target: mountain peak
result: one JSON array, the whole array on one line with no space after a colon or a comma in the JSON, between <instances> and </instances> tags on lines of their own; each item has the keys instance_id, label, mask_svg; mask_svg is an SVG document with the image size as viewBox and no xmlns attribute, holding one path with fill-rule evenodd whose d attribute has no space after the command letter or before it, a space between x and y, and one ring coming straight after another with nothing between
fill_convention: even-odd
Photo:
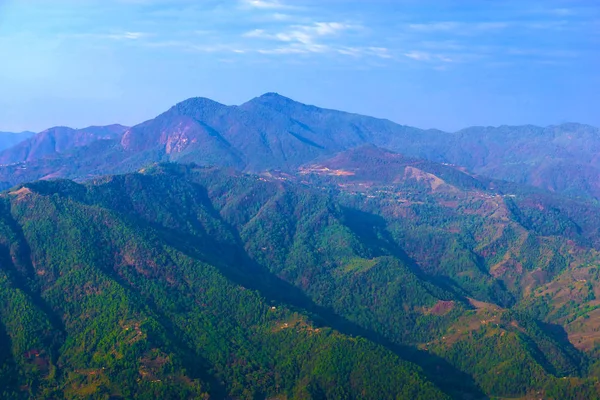
<instances>
[{"instance_id":1,"label":"mountain peak","mask_svg":"<svg viewBox=\"0 0 600 400\"><path fill-rule=\"evenodd\" d=\"M56 126L49 128L36 134L33 138L37 137L41 137L49 135L68 135L72 134L77 131L76 130L76 129L70 127L64 126Z\"/></svg>"},{"instance_id":2,"label":"mountain peak","mask_svg":"<svg viewBox=\"0 0 600 400\"><path fill-rule=\"evenodd\" d=\"M169 113L194 117L206 116L211 114L228 108L229 107L225 105L204 97L195 97L183 101L170 108Z\"/></svg>"},{"instance_id":3,"label":"mountain peak","mask_svg":"<svg viewBox=\"0 0 600 400\"><path fill-rule=\"evenodd\" d=\"M292 99L275 92L269 92L264 94L249 101L242 106L253 105L260 105L269 107L277 109L294 106L305 106L305 105Z\"/></svg>"},{"instance_id":4,"label":"mountain peak","mask_svg":"<svg viewBox=\"0 0 600 400\"><path fill-rule=\"evenodd\" d=\"M295 101L276 92L268 92L258 97L258 99L268 100L289 101L295 102Z\"/></svg>"},{"instance_id":5,"label":"mountain peak","mask_svg":"<svg viewBox=\"0 0 600 400\"><path fill-rule=\"evenodd\" d=\"M193 97L188 99L187 99L180 102L175 105L175 107L178 107L188 105L215 105L224 106L224 105L220 103L209 98L203 97Z\"/></svg>"}]
</instances>

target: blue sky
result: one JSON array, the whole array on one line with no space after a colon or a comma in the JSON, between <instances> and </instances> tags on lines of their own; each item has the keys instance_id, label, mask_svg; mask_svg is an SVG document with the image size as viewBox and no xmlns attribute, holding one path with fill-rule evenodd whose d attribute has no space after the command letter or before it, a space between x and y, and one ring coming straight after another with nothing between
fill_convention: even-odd
<instances>
[{"instance_id":1,"label":"blue sky","mask_svg":"<svg viewBox=\"0 0 600 400\"><path fill-rule=\"evenodd\" d=\"M600 81L600 2L596 0L319 0L0 0L0 130L40 130L57 124L77 127L118 122L129 125L154 117L177 102L193 96L208 97L226 104L239 104L265 92L274 91L306 103L387 118L411 126L455 130L472 125L531 124L546 125L572 121L600 126L598 99Z\"/></svg>"}]
</instances>

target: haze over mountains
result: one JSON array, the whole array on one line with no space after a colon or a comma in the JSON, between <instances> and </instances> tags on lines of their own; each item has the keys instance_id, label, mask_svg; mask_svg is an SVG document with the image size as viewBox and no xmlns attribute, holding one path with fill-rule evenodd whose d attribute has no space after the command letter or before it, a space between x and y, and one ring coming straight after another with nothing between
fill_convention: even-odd
<instances>
[{"instance_id":1,"label":"haze over mountains","mask_svg":"<svg viewBox=\"0 0 600 400\"><path fill-rule=\"evenodd\" d=\"M171 161L230 167L251 172L270 170L294 171L303 164L366 144L371 144L409 156L462 166L474 173L530 185L557 192L578 196L600 197L600 132L597 128L573 123L544 128L532 126L474 127L453 133L407 127L385 120L305 105L274 93L269 93L238 106L226 106L205 98L193 98L180 103L157 117L128 129L118 126L71 132L58 128L40 133L34 139L0 153L0 161L5 164L29 161L27 171L11 166L0 168L0 180L12 184L47 177L69 177L74 178L118 172L127 172L154 162ZM60 138L67 138L67 143L60 142Z\"/></svg>"},{"instance_id":2,"label":"haze over mountains","mask_svg":"<svg viewBox=\"0 0 600 400\"><path fill-rule=\"evenodd\" d=\"M0 153L0 204L0 344L0 398L56 398L425 399L482 399L497 398L600 399L600 282L599 129L583 125L470 128L454 133L413 128L378 119L305 105L276 94L267 94L239 106L226 106L201 97L187 100L151 120L129 128L118 125L81 129L51 128Z\"/></svg>"},{"instance_id":3,"label":"haze over mountains","mask_svg":"<svg viewBox=\"0 0 600 400\"><path fill-rule=\"evenodd\" d=\"M30 134L31 137L22 141L8 150L0 153L0 164L7 164L37 160L42 158L53 157L78 147L82 147L98 140L119 139L123 133L128 128L120 125L111 125L102 127L90 127L82 129L74 129L66 127L57 127L46 130L37 134Z\"/></svg>"},{"instance_id":4,"label":"haze over mountains","mask_svg":"<svg viewBox=\"0 0 600 400\"><path fill-rule=\"evenodd\" d=\"M10 133L12 132L0 132L0 151L13 146L34 135L34 133L32 132Z\"/></svg>"}]
</instances>

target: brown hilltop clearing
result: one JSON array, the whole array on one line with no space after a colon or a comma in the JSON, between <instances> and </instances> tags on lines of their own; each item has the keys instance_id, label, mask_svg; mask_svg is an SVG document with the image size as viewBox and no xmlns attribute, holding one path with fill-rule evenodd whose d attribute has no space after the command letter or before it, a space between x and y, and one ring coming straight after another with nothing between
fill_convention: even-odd
<instances>
[{"instance_id":1,"label":"brown hilltop clearing","mask_svg":"<svg viewBox=\"0 0 600 400\"><path fill-rule=\"evenodd\" d=\"M405 174L404 179L414 179L420 182L424 182L430 186L431 190L434 191L443 186L447 187L447 188L452 190L456 190L456 188L446 184L446 182L440 178L434 175L408 165L405 169ZM396 178L393 183L398 183L402 180Z\"/></svg>"}]
</instances>

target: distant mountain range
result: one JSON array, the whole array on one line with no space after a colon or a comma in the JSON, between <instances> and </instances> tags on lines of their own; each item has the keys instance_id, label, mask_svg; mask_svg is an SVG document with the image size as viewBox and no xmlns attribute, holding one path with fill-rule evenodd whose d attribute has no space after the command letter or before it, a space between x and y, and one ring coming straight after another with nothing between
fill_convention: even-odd
<instances>
[{"instance_id":1,"label":"distant mountain range","mask_svg":"<svg viewBox=\"0 0 600 400\"><path fill-rule=\"evenodd\" d=\"M403 135L407 137L420 131L415 129L398 126L390 122L304 105L275 94L267 94L239 106L225 106L207 99L198 98L184 101L158 117L130 129L124 135L120 145L125 151L137 153L159 154L172 161L191 161L203 164L217 164L255 172L268 169L293 170L304 163L323 155L331 154L367 143L379 144L381 137L392 135Z\"/></svg>"},{"instance_id":2,"label":"distant mountain range","mask_svg":"<svg viewBox=\"0 0 600 400\"><path fill-rule=\"evenodd\" d=\"M155 162L173 161L230 167L251 172L269 170L294 171L302 165L363 145L370 144L408 156L449 164L460 165L473 173L516 182L570 195L600 197L600 130L591 126L576 124L566 124L544 128L532 126L473 127L452 134L436 130L424 130L396 124L390 121L305 105L274 93L269 93L238 106L228 106L203 98L193 98L178 104L158 117L130 128L118 126L71 130L67 128L55 128L41 133L27 141L0 154L1 164L26 163L0 168L0 180L7 185L48 177L82 178L110 173L127 172Z\"/></svg>"}]
</instances>

